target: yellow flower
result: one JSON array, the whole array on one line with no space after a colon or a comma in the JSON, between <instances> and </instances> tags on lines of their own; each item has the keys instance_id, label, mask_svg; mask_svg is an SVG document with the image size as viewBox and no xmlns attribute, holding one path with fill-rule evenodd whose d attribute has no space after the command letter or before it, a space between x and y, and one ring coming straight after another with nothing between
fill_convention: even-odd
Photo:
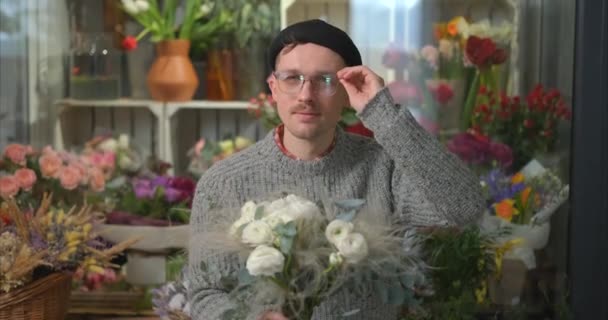
<instances>
[{"instance_id":1,"label":"yellow flower","mask_svg":"<svg viewBox=\"0 0 608 320\"><path fill-rule=\"evenodd\" d=\"M519 211L514 207L515 201L511 199L505 199L500 202L493 205L495 211L497 216L507 221L511 221L513 216L519 214Z\"/></svg>"},{"instance_id":2,"label":"yellow flower","mask_svg":"<svg viewBox=\"0 0 608 320\"><path fill-rule=\"evenodd\" d=\"M97 265L90 265L89 267L88 265L88 270L95 273L102 274L106 271L101 267Z\"/></svg>"},{"instance_id":3,"label":"yellow flower","mask_svg":"<svg viewBox=\"0 0 608 320\"><path fill-rule=\"evenodd\" d=\"M479 288L475 289L475 292L476 300L478 304L482 304L485 300L485 298L487 294L487 281L485 280L483 280Z\"/></svg>"},{"instance_id":4,"label":"yellow flower","mask_svg":"<svg viewBox=\"0 0 608 320\"><path fill-rule=\"evenodd\" d=\"M91 231L92 227L93 226L89 223L86 223L83 227L83 233L86 235Z\"/></svg>"},{"instance_id":5,"label":"yellow flower","mask_svg":"<svg viewBox=\"0 0 608 320\"><path fill-rule=\"evenodd\" d=\"M65 216L65 214L63 210L59 210L56 215L56 223L58 224L62 224L64 220Z\"/></svg>"},{"instance_id":6,"label":"yellow flower","mask_svg":"<svg viewBox=\"0 0 608 320\"><path fill-rule=\"evenodd\" d=\"M453 37L457 36L459 34L460 30L459 31L459 26L462 25L462 21L467 21L461 16L457 16L448 22L446 29L448 34Z\"/></svg>"},{"instance_id":7,"label":"yellow flower","mask_svg":"<svg viewBox=\"0 0 608 320\"><path fill-rule=\"evenodd\" d=\"M77 231L68 231L65 236L66 241L69 243L76 241L78 241L80 238L81 240L81 234Z\"/></svg>"},{"instance_id":8,"label":"yellow flower","mask_svg":"<svg viewBox=\"0 0 608 320\"><path fill-rule=\"evenodd\" d=\"M512 176L511 180L512 184L516 184L524 182L525 178L525 176L520 172Z\"/></svg>"},{"instance_id":9,"label":"yellow flower","mask_svg":"<svg viewBox=\"0 0 608 320\"><path fill-rule=\"evenodd\" d=\"M218 144L223 154L230 154L234 153L234 147L235 149L234 143L233 141L229 139L230 140L224 140L219 142Z\"/></svg>"}]
</instances>

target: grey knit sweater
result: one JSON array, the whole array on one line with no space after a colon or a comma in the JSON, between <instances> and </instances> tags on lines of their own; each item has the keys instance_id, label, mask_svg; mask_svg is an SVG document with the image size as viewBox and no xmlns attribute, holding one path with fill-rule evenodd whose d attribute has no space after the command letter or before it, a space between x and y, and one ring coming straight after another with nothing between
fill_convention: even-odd
<instances>
[{"instance_id":1,"label":"grey knit sweater","mask_svg":"<svg viewBox=\"0 0 608 320\"><path fill-rule=\"evenodd\" d=\"M255 145L218 163L208 170L198 183L191 219L191 244L189 250L189 272L191 313L194 320L216 320L232 304L220 281L220 275L234 274L243 264L237 257L221 255L206 249L205 244L195 239L211 225L213 211L209 207L238 208L247 200L263 198L266 194L275 194L291 187L300 191L302 196L320 202L325 196L333 199L364 198L370 202L384 204L387 211L378 211L395 222L419 226L440 225L463 225L475 221L483 212L483 202L478 181L459 160L445 150L438 141L423 129L406 109L395 105L386 87L374 97L359 115L364 124L374 132L376 141L337 130L335 147L329 154L319 160L310 161L294 160L283 154L274 141L272 132ZM342 319L344 313L357 309L361 311L344 319L361 320L398 320L397 309L384 305L375 295L357 296L343 290L315 309L313 320ZM205 272L200 269L201 261L212 267ZM249 319L255 319L258 315L251 315Z\"/></svg>"}]
</instances>

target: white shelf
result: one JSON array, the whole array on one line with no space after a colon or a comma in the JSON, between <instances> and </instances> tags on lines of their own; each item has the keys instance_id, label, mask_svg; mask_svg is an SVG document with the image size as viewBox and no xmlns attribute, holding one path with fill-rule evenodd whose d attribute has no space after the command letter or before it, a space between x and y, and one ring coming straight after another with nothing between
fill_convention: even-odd
<instances>
[{"instance_id":1,"label":"white shelf","mask_svg":"<svg viewBox=\"0 0 608 320\"><path fill-rule=\"evenodd\" d=\"M124 99L102 100L89 100L69 99L56 100L55 105L59 106L58 115L55 122L55 149L64 150L64 142L62 124L62 115L66 110L74 108L113 108L117 109L136 108L146 108L157 118L157 129L159 137L158 142L158 150L160 158L170 163L175 163L174 136L175 128L177 124L172 121L174 116L179 110L184 109L215 110L225 110L246 111L250 104L246 101L228 101L196 100L181 102L163 102L152 100L143 100L123 98Z\"/></svg>"},{"instance_id":2,"label":"white shelf","mask_svg":"<svg viewBox=\"0 0 608 320\"><path fill-rule=\"evenodd\" d=\"M120 99L104 100L87 100L71 99L63 99L59 100L54 104L70 107L147 107L151 105L162 105L162 102L159 102L151 100L141 100L124 98Z\"/></svg>"},{"instance_id":3,"label":"white shelf","mask_svg":"<svg viewBox=\"0 0 608 320\"><path fill-rule=\"evenodd\" d=\"M246 101L224 101L202 100L191 100L193 101L179 102L170 102L166 103L167 113L168 117L172 117L175 113L181 109L199 109L222 110L247 110L250 104Z\"/></svg>"}]
</instances>

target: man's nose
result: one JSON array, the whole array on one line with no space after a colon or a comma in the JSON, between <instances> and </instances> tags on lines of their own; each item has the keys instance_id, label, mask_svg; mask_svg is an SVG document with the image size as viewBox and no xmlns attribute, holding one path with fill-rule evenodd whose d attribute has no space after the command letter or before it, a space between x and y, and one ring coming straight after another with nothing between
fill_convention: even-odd
<instances>
[{"instance_id":1,"label":"man's nose","mask_svg":"<svg viewBox=\"0 0 608 320\"><path fill-rule=\"evenodd\" d=\"M312 101L314 96L314 88L311 82L311 81L306 80L303 84L301 89L298 95L298 100L301 101Z\"/></svg>"}]
</instances>

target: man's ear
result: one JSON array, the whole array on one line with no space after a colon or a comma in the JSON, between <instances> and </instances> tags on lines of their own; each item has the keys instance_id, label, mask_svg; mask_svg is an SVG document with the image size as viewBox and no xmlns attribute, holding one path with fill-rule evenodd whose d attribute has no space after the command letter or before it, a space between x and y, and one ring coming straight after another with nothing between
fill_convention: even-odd
<instances>
[{"instance_id":1,"label":"man's ear","mask_svg":"<svg viewBox=\"0 0 608 320\"><path fill-rule=\"evenodd\" d=\"M266 81L271 91L273 96L275 95L276 87L276 79L271 73L266 79Z\"/></svg>"}]
</instances>

